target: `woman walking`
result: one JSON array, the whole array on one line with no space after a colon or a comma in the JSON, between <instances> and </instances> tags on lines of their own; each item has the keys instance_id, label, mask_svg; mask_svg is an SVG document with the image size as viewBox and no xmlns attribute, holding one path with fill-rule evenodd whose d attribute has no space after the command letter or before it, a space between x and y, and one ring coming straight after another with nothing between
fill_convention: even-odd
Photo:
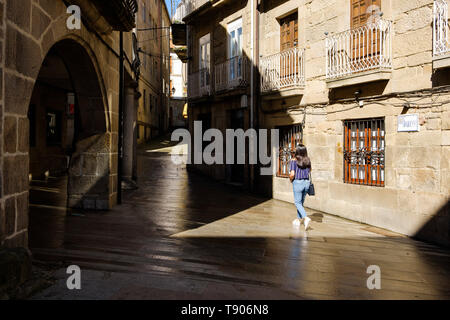
<instances>
[{"instance_id":1,"label":"woman walking","mask_svg":"<svg viewBox=\"0 0 450 320\"><path fill-rule=\"evenodd\" d=\"M301 144L297 146L295 154L295 158L291 160L290 169L290 179L293 184L293 188L295 204L297 209L298 218L293 221L293 225L296 227L300 227L302 220L304 223L305 229L306 231L311 220L308 216L303 206L305 198L310 186L310 182L309 178L311 170L311 162L309 156L308 158L307 149L304 145Z\"/></svg>"}]
</instances>

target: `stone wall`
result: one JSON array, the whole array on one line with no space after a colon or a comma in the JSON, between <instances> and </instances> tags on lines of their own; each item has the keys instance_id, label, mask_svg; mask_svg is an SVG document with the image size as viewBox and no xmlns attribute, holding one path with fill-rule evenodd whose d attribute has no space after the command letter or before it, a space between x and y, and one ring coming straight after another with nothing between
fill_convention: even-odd
<instances>
[{"instance_id":1,"label":"stone wall","mask_svg":"<svg viewBox=\"0 0 450 320\"><path fill-rule=\"evenodd\" d=\"M449 85L448 77L432 68L432 13L433 1L396 1L382 0L383 18L394 22L393 51L393 70L389 81L358 85L347 88L328 90L325 78L325 32L333 33L348 30L350 26L350 5L348 0L320 1L305 1L287 1L261 14L261 30L266 39L260 45L263 56L279 51L279 27L277 17L295 10L299 11L299 44L306 49L306 86L299 106L276 112L281 106L281 101L262 106L276 111L261 115L263 127L273 128L277 126L302 122L305 108L307 113L305 126L304 141L308 148L313 164L313 175L317 196L307 198L306 203L308 207L409 235L449 245L449 216L448 207L450 191L449 124L449 89L437 92L436 85ZM384 116L386 128L386 185L382 188L347 184L343 183L343 120L372 118ZM397 116L403 113L418 113L420 117L420 132L403 133L397 131ZM291 185L288 179L273 177L273 194L275 198L293 202ZM338 103L342 99L354 98L353 92L360 88L367 98L362 108L355 108L356 102ZM400 99L392 95L411 91L415 96L406 94ZM403 109L404 102L418 108ZM380 100L372 101L369 96L378 96Z\"/></svg>"},{"instance_id":2,"label":"stone wall","mask_svg":"<svg viewBox=\"0 0 450 320\"><path fill-rule=\"evenodd\" d=\"M68 16L65 4L59 0L0 0L0 119L0 156L1 167L0 174L0 219L0 245L12 247L17 246L27 246L28 210L28 179L29 167L28 124L27 113L32 91L42 63L48 51L57 43L65 39L71 39L84 48L94 66L102 93L104 110L102 117L107 131L102 135L107 149L99 156L94 157L96 167L107 168L107 183L107 191L103 192L101 207L110 207L115 203L117 191L115 184L117 177L116 165L117 161L118 119L118 67L119 35L117 31L104 35L92 33L83 25L81 30L68 30L66 23ZM132 57L131 34L125 34L125 47L127 56ZM131 73L127 63L127 72ZM88 168L95 164L89 163ZM87 159L85 154L83 160Z\"/></svg>"},{"instance_id":3,"label":"stone wall","mask_svg":"<svg viewBox=\"0 0 450 320\"><path fill-rule=\"evenodd\" d=\"M140 57L141 61L141 74L139 84L139 90L141 97L139 100L137 113L139 134L137 139L138 143L144 143L154 137L164 132L164 128L160 128L160 117L165 109L167 109L166 96L163 92L163 78L165 79L164 83L171 83L167 82L170 64L162 56L166 57L169 55L168 46L169 37L166 35L171 33L166 29L156 29L146 32L138 32L137 37L140 42L139 46L149 55L142 54ZM142 7L137 16L137 25L139 29L152 28L161 28L163 19L165 28L170 24L170 20L164 12L164 2L161 0L156 1L152 0L144 0L146 16L145 22L143 16L144 12ZM167 112L164 113L167 117ZM154 41L156 39L161 41Z\"/></svg>"}]
</instances>

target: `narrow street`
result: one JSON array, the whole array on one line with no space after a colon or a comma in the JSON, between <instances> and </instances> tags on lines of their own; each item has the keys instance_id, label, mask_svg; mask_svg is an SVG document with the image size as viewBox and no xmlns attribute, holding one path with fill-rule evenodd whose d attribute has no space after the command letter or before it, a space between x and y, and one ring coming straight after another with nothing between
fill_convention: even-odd
<instances>
[{"instance_id":1,"label":"narrow street","mask_svg":"<svg viewBox=\"0 0 450 320\"><path fill-rule=\"evenodd\" d=\"M32 233L30 246L35 264L59 263L59 268L54 274L57 280L54 285L35 295L32 299L450 299L450 290L448 286L450 255L448 250L379 229L310 210L311 228L307 231L293 229L291 222L295 216L295 205L251 195L187 171L184 165L175 166L170 160L170 143L165 140L140 148L138 160L139 189L124 192L124 204L106 212L72 211L67 216L65 210L31 210L30 219ZM66 268L70 265L79 265L82 271L82 290L68 290ZM368 290L366 283L368 276L367 267L375 264L381 269L381 290Z\"/></svg>"}]
</instances>

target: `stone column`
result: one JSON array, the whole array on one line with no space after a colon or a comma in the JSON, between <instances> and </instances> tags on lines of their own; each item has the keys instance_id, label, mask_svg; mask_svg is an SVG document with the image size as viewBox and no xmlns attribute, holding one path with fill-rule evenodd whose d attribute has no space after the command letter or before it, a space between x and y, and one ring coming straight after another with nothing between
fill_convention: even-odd
<instances>
[{"instance_id":1,"label":"stone column","mask_svg":"<svg viewBox=\"0 0 450 320\"><path fill-rule=\"evenodd\" d=\"M134 129L136 120L135 95L135 88L128 87L125 91L124 116L123 137L123 148L124 156L122 166L122 176L123 180L122 187L125 189L135 188L135 183L132 181L133 173L134 144L136 143L134 137Z\"/></svg>"}]
</instances>

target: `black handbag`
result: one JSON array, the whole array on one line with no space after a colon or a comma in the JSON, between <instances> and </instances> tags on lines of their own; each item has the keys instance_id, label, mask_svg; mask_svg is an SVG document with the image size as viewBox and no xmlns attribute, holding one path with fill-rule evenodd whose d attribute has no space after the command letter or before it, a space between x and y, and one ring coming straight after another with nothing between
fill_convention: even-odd
<instances>
[{"instance_id":1,"label":"black handbag","mask_svg":"<svg viewBox=\"0 0 450 320\"><path fill-rule=\"evenodd\" d=\"M310 185L307 193L309 194L307 195L314 196L315 196L315 190L314 185L312 181L312 177L311 173L309 174L310 180Z\"/></svg>"}]
</instances>

